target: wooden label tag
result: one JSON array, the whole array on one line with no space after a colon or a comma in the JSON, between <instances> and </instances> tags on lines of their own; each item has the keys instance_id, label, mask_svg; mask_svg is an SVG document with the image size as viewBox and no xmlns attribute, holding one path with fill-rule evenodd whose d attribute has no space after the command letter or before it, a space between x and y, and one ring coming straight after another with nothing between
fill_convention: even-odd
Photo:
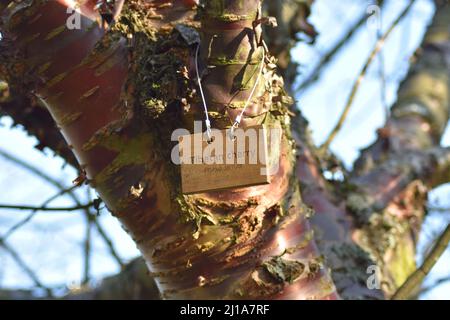
<instances>
[{"instance_id":1,"label":"wooden label tag","mask_svg":"<svg viewBox=\"0 0 450 320\"><path fill-rule=\"evenodd\" d=\"M184 194L198 193L232 188L245 187L266 184L270 183L270 172L268 168L268 159L267 128L261 125L240 129L236 129L234 133L234 140L230 134L230 130L211 130L212 141L208 143L206 133L198 133L181 136L179 140L179 151L181 168L182 190Z\"/></svg>"}]
</instances>

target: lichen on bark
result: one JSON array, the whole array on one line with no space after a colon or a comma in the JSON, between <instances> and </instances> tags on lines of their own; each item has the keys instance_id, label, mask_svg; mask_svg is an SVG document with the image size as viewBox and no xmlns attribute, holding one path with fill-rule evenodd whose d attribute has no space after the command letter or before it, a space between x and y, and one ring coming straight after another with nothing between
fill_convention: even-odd
<instances>
[{"instance_id":1,"label":"lichen on bark","mask_svg":"<svg viewBox=\"0 0 450 320\"><path fill-rule=\"evenodd\" d=\"M165 298L206 298L213 299L236 298L336 298L333 285L320 259L312 237L304 237L310 229L294 173L295 161L294 143L290 133L290 99L284 91L282 78L276 75L274 61L266 51L266 59L262 60L261 26L256 18L261 16L260 0L208 2L200 15L200 24L192 19L194 9L185 7L180 0L172 3L148 3L138 0L129 2L120 20L106 32L91 26L72 34L58 29L64 21L65 9L62 1L42 2L42 6L55 11L54 26L38 25L43 35L28 34L19 28L16 32L26 47L39 45L45 37L56 49L51 59L37 52L35 63L42 62L41 74L47 81L37 90L75 152L82 168L86 169L89 179L113 214L119 218L136 243ZM203 119L200 101L192 70L195 47L176 25L198 28L201 38L202 79L214 126L220 128L229 127L246 100L250 98L251 84L255 82L257 66L264 64L262 77L241 126L264 123L282 127L283 134L278 153L280 168L269 185L206 193L189 197L180 194L178 168L170 162L170 135L174 128L191 128L194 119ZM283 257L298 266L303 265L310 267L307 277L294 281L294 275L276 284L262 273L264 263L283 253ZM56 41L63 36L80 36L83 50L72 58L63 60L61 51L67 48ZM75 92L68 91L80 78L84 79ZM41 6L41 1L31 7L31 13Z\"/></svg>"}]
</instances>

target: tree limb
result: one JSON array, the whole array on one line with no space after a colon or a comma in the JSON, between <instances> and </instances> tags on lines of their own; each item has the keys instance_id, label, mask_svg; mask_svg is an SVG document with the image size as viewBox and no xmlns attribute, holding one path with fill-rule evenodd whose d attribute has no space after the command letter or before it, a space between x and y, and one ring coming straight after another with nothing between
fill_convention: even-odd
<instances>
[{"instance_id":1,"label":"tree limb","mask_svg":"<svg viewBox=\"0 0 450 320\"><path fill-rule=\"evenodd\" d=\"M91 202L86 204L69 207L47 207L45 206L39 207L23 205L12 205L0 204L0 209L4 209L23 210L44 211L52 212L54 211L67 212L74 211L91 208L94 206L94 202Z\"/></svg>"},{"instance_id":2,"label":"tree limb","mask_svg":"<svg viewBox=\"0 0 450 320\"><path fill-rule=\"evenodd\" d=\"M313 84L319 78L320 74L334 57L348 42L364 24L367 21L368 17L365 10L362 15L350 26L344 36L330 49L320 58L320 60L314 68L300 84L296 90L299 92L301 92L305 90ZM378 2L381 7L386 3L383 0Z\"/></svg>"},{"instance_id":3,"label":"tree limb","mask_svg":"<svg viewBox=\"0 0 450 320\"><path fill-rule=\"evenodd\" d=\"M392 297L392 300L401 300L408 299L415 289L420 286L424 279L428 274L444 252L447 248L450 241L450 226L449 224L441 235L437 240L431 252L427 256L422 264L405 282L397 291Z\"/></svg>"}]
</instances>

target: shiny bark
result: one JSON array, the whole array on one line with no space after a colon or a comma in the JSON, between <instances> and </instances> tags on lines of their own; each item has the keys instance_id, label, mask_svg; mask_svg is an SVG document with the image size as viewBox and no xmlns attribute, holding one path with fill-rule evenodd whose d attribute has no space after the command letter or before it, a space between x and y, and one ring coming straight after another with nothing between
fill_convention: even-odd
<instances>
[{"instance_id":1,"label":"shiny bark","mask_svg":"<svg viewBox=\"0 0 450 320\"><path fill-rule=\"evenodd\" d=\"M201 25L192 20L192 9L177 1L168 7L161 1L147 4L143 7L162 18L136 32L137 24L118 23L114 32L104 32L92 20L94 15L88 2L83 9L82 30L67 30L66 25L68 1L32 1L25 5L12 5L2 14L6 38L14 40L14 49L27 57L19 62L36 94L46 105L89 179L113 214L118 217L137 244L164 298L213 299L294 299L333 298L337 296L312 237L307 219L308 209L303 205L294 173L295 162L288 112L289 97L284 92L282 79L276 74L270 61L265 61L264 76L242 124L267 123L283 128L284 133L279 153L280 168L270 185L186 196L180 194L178 170L169 159L170 133L180 125L189 128L193 119L201 118L200 103L192 76L192 47L182 39L186 34L168 23L173 21L200 28L203 59L209 67L204 82L207 99L211 102L213 125L220 128L231 125L223 119L233 119L251 90L244 84L255 80L254 70L261 59L260 27L256 22L261 18L260 1L209 1L201 12ZM154 76L159 60L167 59L165 72L158 78ZM150 98L137 90L157 91ZM133 32L133 43L127 43L126 36ZM145 78L144 70L152 72ZM154 89L157 82L161 85L160 89Z\"/></svg>"}]
</instances>

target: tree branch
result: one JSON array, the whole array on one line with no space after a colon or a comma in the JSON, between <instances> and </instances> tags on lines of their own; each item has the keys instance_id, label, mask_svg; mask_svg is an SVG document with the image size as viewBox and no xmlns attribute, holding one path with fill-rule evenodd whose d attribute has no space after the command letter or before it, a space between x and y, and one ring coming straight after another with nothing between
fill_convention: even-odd
<instances>
[{"instance_id":1,"label":"tree branch","mask_svg":"<svg viewBox=\"0 0 450 320\"><path fill-rule=\"evenodd\" d=\"M321 73L332 60L336 54L340 51L364 24L367 21L368 17L365 10L362 15L350 26L344 36L330 49L320 58L320 60L314 68L308 75L300 84L297 89L297 91L301 92L305 90L313 84L319 77ZM381 7L385 4L384 0L378 2Z\"/></svg>"},{"instance_id":2,"label":"tree branch","mask_svg":"<svg viewBox=\"0 0 450 320\"><path fill-rule=\"evenodd\" d=\"M59 299L72 300L157 300L161 299L159 291L148 271L143 258L135 258L123 268L121 272L115 275L104 278L98 286L94 287L86 286L82 286L78 288L72 289ZM50 297L45 297L38 295L32 290L24 290L4 289L0 291L0 299L13 300L30 300L47 299Z\"/></svg>"},{"instance_id":3,"label":"tree branch","mask_svg":"<svg viewBox=\"0 0 450 320\"><path fill-rule=\"evenodd\" d=\"M79 205L71 207L47 207L45 206L39 207L23 205L12 205L0 204L0 209L4 209L23 210L44 211L55 212L53 211L58 211L67 212L74 211L91 208L94 206L94 201L83 205Z\"/></svg>"},{"instance_id":4,"label":"tree branch","mask_svg":"<svg viewBox=\"0 0 450 320\"><path fill-rule=\"evenodd\" d=\"M448 282L450 282L450 277L443 277L445 278L441 278L435 281L432 285L425 287L421 289L420 290L419 294L423 294L432 290L436 288L436 287Z\"/></svg>"},{"instance_id":5,"label":"tree branch","mask_svg":"<svg viewBox=\"0 0 450 320\"><path fill-rule=\"evenodd\" d=\"M0 238L0 247L2 247L5 251L9 253L13 259L24 272L30 277L37 287L45 289L50 298L52 295L51 290L43 285L36 275L28 265L27 265L16 251L4 241Z\"/></svg>"},{"instance_id":6,"label":"tree branch","mask_svg":"<svg viewBox=\"0 0 450 320\"><path fill-rule=\"evenodd\" d=\"M38 210L33 210L26 218L20 221L5 232L0 238L0 240L5 240L10 236L16 231L27 223L34 217L37 212L38 214ZM59 192L42 203L41 207L45 207L54 200L67 193L70 192L76 188L76 186L74 186L70 188Z\"/></svg>"},{"instance_id":7,"label":"tree branch","mask_svg":"<svg viewBox=\"0 0 450 320\"><path fill-rule=\"evenodd\" d=\"M420 286L424 279L428 274L437 262L447 248L450 241L450 225L448 225L446 229L438 239L431 252L425 259L423 263L405 282L397 291L392 297L392 300L401 300L408 299L415 289Z\"/></svg>"},{"instance_id":8,"label":"tree branch","mask_svg":"<svg viewBox=\"0 0 450 320\"><path fill-rule=\"evenodd\" d=\"M29 135L35 136L39 142L35 147L41 151L47 147L60 156L69 164L76 168L78 167L74 156L61 134L55 125L53 119L49 113L37 100L30 97L30 92L21 92L25 89L18 90L18 85L11 87L10 97L4 101L0 101L0 117L5 116L10 116L14 122L14 125L21 125ZM0 51L2 50L0 44Z\"/></svg>"},{"instance_id":9,"label":"tree branch","mask_svg":"<svg viewBox=\"0 0 450 320\"><path fill-rule=\"evenodd\" d=\"M61 190L69 190L60 182L51 176L47 174L39 168L23 160L4 150L0 149L0 156L7 160L24 169L25 169L34 175L56 187ZM68 193L73 190L71 188L70 191L65 192Z\"/></svg>"},{"instance_id":10,"label":"tree branch","mask_svg":"<svg viewBox=\"0 0 450 320\"><path fill-rule=\"evenodd\" d=\"M355 226L352 236L353 240L373 256L381 270L381 281L386 284L384 290L387 296L394 294L399 284L404 282L416 269L414 256L418 234L425 211L427 194L431 188L449 181L449 149L440 147L440 141L448 121L450 108L449 102L450 84L449 74L450 66L449 34L448 23L450 19L449 2L437 10L409 73L399 88L397 102L393 107L385 127L379 130L377 141L362 152L360 158L355 162L354 169L345 185L347 198L345 204L355 221Z\"/></svg>"},{"instance_id":11,"label":"tree branch","mask_svg":"<svg viewBox=\"0 0 450 320\"><path fill-rule=\"evenodd\" d=\"M264 8L268 16L276 17L277 27L267 26L264 30L267 36L265 38L271 54L276 57L277 61L278 72L282 75L288 91L293 92L292 86L297 76L297 63L293 62L290 51L298 41L298 34L303 33L313 39L317 36L317 32L312 25L306 20L310 14L314 0L298 1L284 1L279 0L275 1L263 1Z\"/></svg>"},{"instance_id":12,"label":"tree branch","mask_svg":"<svg viewBox=\"0 0 450 320\"><path fill-rule=\"evenodd\" d=\"M353 85L352 89L346 104L339 119L337 123L328 136L325 141L320 148L323 150L327 150L338 133L342 127L349 113L352 106L360 85L364 79L367 71L377 55L381 50L386 40L399 23L410 11L412 7L416 0L411 0L409 3L387 30L383 35L377 42L374 49L371 52L367 61L363 67L356 81Z\"/></svg>"},{"instance_id":13,"label":"tree branch","mask_svg":"<svg viewBox=\"0 0 450 320\"><path fill-rule=\"evenodd\" d=\"M125 266L126 265L124 263L117 252L112 241L108 236L98 220L99 219L94 219L94 224L101 237L102 237L108 248L112 256L121 268L122 270Z\"/></svg>"}]
</instances>

